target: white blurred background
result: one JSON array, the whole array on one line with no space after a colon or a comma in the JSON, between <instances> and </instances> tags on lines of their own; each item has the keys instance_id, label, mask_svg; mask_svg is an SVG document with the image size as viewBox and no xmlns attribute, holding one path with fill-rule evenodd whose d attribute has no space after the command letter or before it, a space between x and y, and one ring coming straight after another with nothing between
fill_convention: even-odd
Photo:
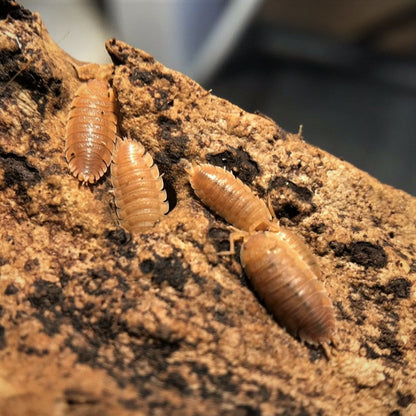
<instances>
[{"instance_id":1,"label":"white blurred background","mask_svg":"<svg viewBox=\"0 0 416 416\"><path fill-rule=\"evenodd\" d=\"M384 182L416 195L416 0L174 0L20 0L21 4L33 11L39 11L55 42L77 59L101 63L110 62L103 43L110 37L116 37L150 53L165 65L187 74L218 95L249 111L257 110L269 116L288 131L296 131L302 123L306 140L356 165Z\"/></svg>"}]
</instances>

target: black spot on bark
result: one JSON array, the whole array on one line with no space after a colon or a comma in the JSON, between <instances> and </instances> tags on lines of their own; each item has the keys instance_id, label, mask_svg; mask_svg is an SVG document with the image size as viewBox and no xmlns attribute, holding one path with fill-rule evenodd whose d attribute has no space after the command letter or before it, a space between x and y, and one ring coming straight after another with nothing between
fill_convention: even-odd
<instances>
[{"instance_id":1,"label":"black spot on bark","mask_svg":"<svg viewBox=\"0 0 416 416\"><path fill-rule=\"evenodd\" d=\"M410 297L411 283L407 279L399 277L391 279L386 285L376 284L371 285L371 284L360 283L351 285L353 292L359 294L361 299L374 302L379 305L384 304L390 305L394 302L398 302L402 299L406 299Z\"/></svg>"},{"instance_id":2,"label":"black spot on bark","mask_svg":"<svg viewBox=\"0 0 416 416\"><path fill-rule=\"evenodd\" d=\"M181 132L181 120L173 120L163 115L158 117L157 122L159 128L158 131L158 135L165 143L165 149L167 156L170 160L170 164L177 164L181 158L185 157L189 144L189 138Z\"/></svg>"},{"instance_id":3,"label":"black spot on bark","mask_svg":"<svg viewBox=\"0 0 416 416\"><path fill-rule=\"evenodd\" d=\"M277 218L287 218L292 220L299 216L300 212L299 207L294 204L288 203L282 203L284 204L275 205L277 204L272 204L275 214Z\"/></svg>"},{"instance_id":4,"label":"black spot on bark","mask_svg":"<svg viewBox=\"0 0 416 416\"><path fill-rule=\"evenodd\" d=\"M176 121L164 115L160 115L157 120L157 124L160 128L159 132L160 136L164 139L170 139L172 134L172 132L178 131L180 128L180 120Z\"/></svg>"},{"instance_id":5,"label":"black spot on bark","mask_svg":"<svg viewBox=\"0 0 416 416\"><path fill-rule=\"evenodd\" d=\"M110 242L116 245L122 245L127 243L131 240L129 236L123 229L119 228L120 229L112 230L106 230L104 234L105 238L109 240L109 242Z\"/></svg>"},{"instance_id":6,"label":"black spot on bark","mask_svg":"<svg viewBox=\"0 0 416 416\"><path fill-rule=\"evenodd\" d=\"M341 319L345 320L352 321L352 319L350 315L346 312L342 304L342 302L338 301L339 302L335 302L334 305L338 310L339 314Z\"/></svg>"},{"instance_id":7,"label":"black spot on bark","mask_svg":"<svg viewBox=\"0 0 416 416\"><path fill-rule=\"evenodd\" d=\"M383 354L383 357L390 359L391 361L398 362L402 359L403 354L401 350L401 346L396 337L398 330L397 326L398 318L397 314L390 313L379 325L379 329L381 334L378 338L374 338L374 341L379 348L383 350L386 349L390 351L388 354Z\"/></svg>"},{"instance_id":8,"label":"black spot on bark","mask_svg":"<svg viewBox=\"0 0 416 416\"><path fill-rule=\"evenodd\" d=\"M185 135L173 137L171 138L173 139L166 144L166 152L171 162L175 164L179 162L179 160L185 156L187 151L189 142L189 138Z\"/></svg>"},{"instance_id":9,"label":"black spot on bark","mask_svg":"<svg viewBox=\"0 0 416 416\"><path fill-rule=\"evenodd\" d=\"M111 340L114 340L120 331L120 322L117 316L107 311L103 315L98 318L96 323L92 325L94 332L95 336L99 338L100 342L107 343Z\"/></svg>"},{"instance_id":10,"label":"black spot on bark","mask_svg":"<svg viewBox=\"0 0 416 416\"><path fill-rule=\"evenodd\" d=\"M136 410L140 408L140 405L138 401L134 399L119 399L118 401L125 409L132 410Z\"/></svg>"},{"instance_id":11,"label":"black spot on bark","mask_svg":"<svg viewBox=\"0 0 416 416\"><path fill-rule=\"evenodd\" d=\"M348 252L346 244L339 242L335 241L331 241L329 244L329 248L333 251L335 256L338 257L340 257L344 255Z\"/></svg>"},{"instance_id":12,"label":"black spot on bark","mask_svg":"<svg viewBox=\"0 0 416 416\"><path fill-rule=\"evenodd\" d=\"M387 263L387 256L384 250L381 246L373 244L369 242L363 241L358 241L350 244L348 248L350 255L350 260L353 262L368 268L368 267L381 268L385 267Z\"/></svg>"},{"instance_id":13,"label":"black spot on bark","mask_svg":"<svg viewBox=\"0 0 416 416\"><path fill-rule=\"evenodd\" d=\"M49 354L49 350L45 348L46 349L41 349L41 350L35 347L26 345L24 344L20 344L18 347L18 351L26 354L29 355L41 357L45 356Z\"/></svg>"},{"instance_id":14,"label":"black spot on bark","mask_svg":"<svg viewBox=\"0 0 416 416\"><path fill-rule=\"evenodd\" d=\"M239 387L233 380L233 374L229 371L227 371L227 373L223 375L219 376L211 376L210 378L213 383L222 391L228 391L226 392L236 393L239 391Z\"/></svg>"},{"instance_id":15,"label":"black spot on bark","mask_svg":"<svg viewBox=\"0 0 416 416\"><path fill-rule=\"evenodd\" d=\"M322 347L323 346L308 346L309 348L309 360L312 364L313 363L321 359L326 359L325 353Z\"/></svg>"},{"instance_id":16,"label":"black spot on bark","mask_svg":"<svg viewBox=\"0 0 416 416\"><path fill-rule=\"evenodd\" d=\"M24 266L24 270L29 272L38 267L39 267L39 260L36 258L32 259L30 259L26 261Z\"/></svg>"},{"instance_id":17,"label":"black spot on bark","mask_svg":"<svg viewBox=\"0 0 416 416\"><path fill-rule=\"evenodd\" d=\"M88 269L87 272L89 279L83 279L82 286L85 292L95 297L111 295L111 291L107 288L105 288L105 283L113 277L110 272L104 268L98 268L96 269Z\"/></svg>"},{"instance_id":18,"label":"black spot on bark","mask_svg":"<svg viewBox=\"0 0 416 416\"><path fill-rule=\"evenodd\" d=\"M51 282L41 279L34 281L34 292L27 297L32 307L42 312L53 309L57 305L62 303L64 299L62 288L55 283Z\"/></svg>"},{"instance_id":19,"label":"black spot on bark","mask_svg":"<svg viewBox=\"0 0 416 416\"><path fill-rule=\"evenodd\" d=\"M274 189L285 188L289 189L297 196L299 200L306 202L311 202L313 197L313 193L308 188L296 185L295 183L289 180L284 177L276 177L270 181L268 190L270 191Z\"/></svg>"},{"instance_id":20,"label":"black spot on bark","mask_svg":"<svg viewBox=\"0 0 416 416\"><path fill-rule=\"evenodd\" d=\"M389 294L393 294L395 299L406 299L410 298L410 294L412 283L408 280L404 278L400 277L396 278L394 278L389 281L385 287L385 293Z\"/></svg>"},{"instance_id":21,"label":"black spot on bark","mask_svg":"<svg viewBox=\"0 0 416 416\"><path fill-rule=\"evenodd\" d=\"M319 223L317 224L312 224L311 226L311 230L316 233L319 234L323 234L325 231L327 227L326 226L324 223Z\"/></svg>"},{"instance_id":22,"label":"black spot on bark","mask_svg":"<svg viewBox=\"0 0 416 416\"><path fill-rule=\"evenodd\" d=\"M213 315L214 319L218 322L222 323L223 325L231 327L235 326L233 321L229 316L227 312L223 310L216 310Z\"/></svg>"},{"instance_id":23,"label":"black spot on bark","mask_svg":"<svg viewBox=\"0 0 416 416\"><path fill-rule=\"evenodd\" d=\"M291 220L298 220L314 212L316 208L312 202L313 194L308 188L296 185L295 183L281 176L273 178L268 185L268 193L271 199L272 206L275 212L276 217L281 218L287 218Z\"/></svg>"},{"instance_id":24,"label":"black spot on bark","mask_svg":"<svg viewBox=\"0 0 416 416\"><path fill-rule=\"evenodd\" d=\"M151 259L147 259L143 261L142 261L139 266L141 271L146 274L151 273L154 269L154 263Z\"/></svg>"},{"instance_id":25,"label":"black spot on bark","mask_svg":"<svg viewBox=\"0 0 416 416\"><path fill-rule=\"evenodd\" d=\"M261 416L262 414L261 410L259 408L255 408L249 405L239 405L232 411L232 415L239 416Z\"/></svg>"},{"instance_id":26,"label":"black spot on bark","mask_svg":"<svg viewBox=\"0 0 416 416\"><path fill-rule=\"evenodd\" d=\"M366 358L371 359L376 359L380 357L380 354L376 353L374 349L369 344L365 342L366 343L361 344L361 345L366 351Z\"/></svg>"},{"instance_id":27,"label":"black spot on bark","mask_svg":"<svg viewBox=\"0 0 416 416\"><path fill-rule=\"evenodd\" d=\"M199 274L193 273L191 276L194 282L200 286L203 287L206 283L207 279Z\"/></svg>"},{"instance_id":28,"label":"black spot on bark","mask_svg":"<svg viewBox=\"0 0 416 416\"><path fill-rule=\"evenodd\" d=\"M188 362L188 363L191 367L192 372L198 375L198 377L206 376L209 372L209 370L207 366L198 362L192 361Z\"/></svg>"},{"instance_id":29,"label":"black spot on bark","mask_svg":"<svg viewBox=\"0 0 416 416\"><path fill-rule=\"evenodd\" d=\"M26 9L15 2L1 0L0 5L0 20L4 20L9 17L16 20L31 20L33 17L31 12L27 9Z\"/></svg>"},{"instance_id":30,"label":"black spot on bark","mask_svg":"<svg viewBox=\"0 0 416 416\"><path fill-rule=\"evenodd\" d=\"M125 257L128 259L132 259L136 257L137 253L137 243L132 239L130 234L126 233L124 229L120 228L113 230L105 230L104 235L107 241L107 245L114 251L116 255Z\"/></svg>"},{"instance_id":31,"label":"black spot on bark","mask_svg":"<svg viewBox=\"0 0 416 416\"><path fill-rule=\"evenodd\" d=\"M358 299L352 295L348 295L348 300L351 306L351 309L354 316L356 325L363 325L367 318L367 311L366 304L365 300L368 299L365 294L362 293L362 290L359 285L351 285L351 289L353 293L357 293L360 295Z\"/></svg>"},{"instance_id":32,"label":"black spot on bark","mask_svg":"<svg viewBox=\"0 0 416 416\"><path fill-rule=\"evenodd\" d=\"M161 285L165 282L176 290L182 292L186 283L188 279L192 273L188 268L184 267L181 259L173 255L168 257L163 257L156 255L154 257L154 264L152 272L152 282L158 285Z\"/></svg>"},{"instance_id":33,"label":"black spot on bark","mask_svg":"<svg viewBox=\"0 0 416 416\"><path fill-rule=\"evenodd\" d=\"M69 388L64 390L64 394L66 403L70 406L85 405L93 405L99 403L99 400L90 393L77 388Z\"/></svg>"},{"instance_id":34,"label":"black spot on bark","mask_svg":"<svg viewBox=\"0 0 416 416\"><path fill-rule=\"evenodd\" d=\"M310 414L302 405L299 411L296 415L297 416L310 416ZM324 414L323 413L322 410L320 413L318 410L317 414L320 415Z\"/></svg>"},{"instance_id":35,"label":"black spot on bark","mask_svg":"<svg viewBox=\"0 0 416 416\"><path fill-rule=\"evenodd\" d=\"M174 84L174 80L171 74L161 72L154 69L150 71L134 67L129 77L129 80L132 85L141 87L146 85L147 86L151 85L158 79L164 79L168 80L170 84Z\"/></svg>"},{"instance_id":36,"label":"black spot on bark","mask_svg":"<svg viewBox=\"0 0 416 416\"><path fill-rule=\"evenodd\" d=\"M260 398L261 402L267 402L270 398L271 394L268 388L265 386L261 384L256 384L251 391L249 389L247 392L247 397L251 398L256 399Z\"/></svg>"},{"instance_id":37,"label":"black spot on bark","mask_svg":"<svg viewBox=\"0 0 416 416\"><path fill-rule=\"evenodd\" d=\"M61 324L60 320L58 320L56 316L52 315L51 317L47 316L45 316L45 313L35 312L33 315L34 319L35 318L42 324L43 330L48 336L52 336L60 332L60 325Z\"/></svg>"},{"instance_id":38,"label":"black spot on bark","mask_svg":"<svg viewBox=\"0 0 416 416\"><path fill-rule=\"evenodd\" d=\"M5 153L0 151L0 164L4 170L4 188L16 188L16 194L19 204L25 204L31 201L31 199L27 193L27 189L37 184L42 179L37 169L28 164L26 157L19 156L11 153Z\"/></svg>"},{"instance_id":39,"label":"black spot on bark","mask_svg":"<svg viewBox=\"0 0 416 416\"><path fill-rule=\"evenodd\" d=\"M169 91L159 88L158 89L152 90L150 91L150 95L153 97L156 110L160 112L163 111L167 110L171 107L173 106L174 102L173 98L171 98Z\"/></svg>"},{"instance_id":40,"label":"black spot on bark","mask_svg":"<svg viewBox=\"0 0 416 416\"><path fill-rule=\"evenodd\" d=\"M9 111L9 100L15 100L15 98L8 87L11 85L11 79L15 80L27 63L27 60L22 55L17 43L10 49L2 49L0 52L0 80L4 83L2 87L2 98L3 98L0 102L0 107L6 111Z\"/></svg>"},{"instance_id":41,"label":"black spot on bark","mask_svg":"<svg viewBox=\"0 0 416 416\"><path fill-rule=\"evenodd\" d=\"M410 268L409 273L413 273L412 274L416 273L416 259L413 259L410 264Z\"/></svg>"},{"instance_id":42,"label":"black spot on bark","mask_svg":"<svg viewBox=\"0 0 416 416\"><path fill-rule=\"evenodd\" d=\"M138 68L134 68L131 73L129 77L130 83L135 86L139 86L150 85L155 81L156 75L154 71L141 70Z\"/></svg>"},{"instance_id":43,"label":"black spot on bark","mask_svg":"<svg viewBox=\"0 0 416 416\"><path fill-rule=\"evenodd\" d=\"M4 349L7 345L5 330L4 326L0 324L0 350Z\"/></svg>"},{"instance_id":44,"label":"black spot on bark","mask_svg":"<svg viewBox=\"0 0 416 416\"><path fill-rule=\"evenodd\" d=\"M214 227L213 227L209 229L207 234L209 241L211 241L215 247L217 252L227 251L230 249L230 245L229 241L230 231L226 229Z\"/></svg>"},{"instance_id":45,"label":"black spot on bark","mask_svg":"<svg viewBox=\"0 0 416 416\"><path fill-rule=\"evenodd\" d=\"M13 295L19 292L19 289L13 284L9 284L6 288L4 292L4 294L8 296Z\"/></svg>"},{"instance_id":46,"label":"black spot on bark","mask_svg":"<svg viewBox=\"0 0 416 416\"><path fill-rule=\"evenodd\" d=\"M397 404L401 407L405 408L409 406L410 404L414 403L414 395L410 393L408 393L406 394L399 391L397 391Z\"/></svg>"},{"instance_id":47,"label":"black spot on bark","mask_svg":"<svg viewBox=\"0 0 416 416\"><path fill-rule=\"evenodd\" d=\"M64 103L62 91L62 80L54 77L53 74L52 68L47 65L45 61L42 61L42 68L40 69L34 66L23 65L24 70L20 69L16 72L17 74L15 80L22 88L28 90L32 99L37 106L37 110L42 117L44 117L47 105L50 99L54 109L60 109ZM36 62L41 58L37 56L33 55L30 59Z\"/></svg>"},{"instance_id":48,"label":"black spot on bark","mask_svg":"<svg viewBox=\"0 0 416 416\"><path fill-rule=\"evenodd\" d=\"M180 373L176 372L172 372L170 373L169 373L165 383L165 386L169 388L174 388L180 391L182 394L187 395L191 393L187 382Z\"/></svg>"},{"instance_id":49,"label":"black spot on bark","mask_svg":"<svg viewBox=\"0 0 416 416\"><path fill-rule=\"evenodd\" d=\"M213 290L213 292L214 298L218 301L222 300L221 299L222 292L223 290L223 288L218 282Z\"/></svg>"},{"instance_id":50,"label":"black spot on bark","mask_svg":"<svg viewBox=\"0 0 416 416\"><path fill-rule=\"evenodd\" d=\"M257 164L251 157L241 146L237 149L230 146L228 150L217 154L211 153L207 154L206 157L207 162L217 166L224 167L229 171L230 171L238 178L245 183L251 185L254 179L261 172Z\"/></svg>"}]
</instances>

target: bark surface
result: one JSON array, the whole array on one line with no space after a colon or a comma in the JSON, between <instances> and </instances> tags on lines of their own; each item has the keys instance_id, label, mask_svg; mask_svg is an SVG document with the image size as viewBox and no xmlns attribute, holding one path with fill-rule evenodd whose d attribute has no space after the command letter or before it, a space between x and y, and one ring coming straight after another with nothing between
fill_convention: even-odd
<instances>
[{"instance_id":1,"label":"bark surface","mask_svg":"<svg viewBox=\"0 0 416 416\"><path fill-rule=\"evenodd\" d=\"M416 198L382 183L348 163L306 143L300 135L285 132L271 120L259 114L251 114L210 93L189 78L162 65L150 55L112 38L105 45L114 63L112 80L117 98L120 133L140 141L158 164L168 191L170 212L148 232L132 237L119 228L112 194L109 170L97 184L82 187L70 174L64 155L65 128L72 98L88 72L79 71L82 65L53 43L37 14L33 14L12 2L0 1L0 415L242 415L409 415L415 412L416 372L415 232ZM321 347L305 346L278 325L259 302L242 270L238 255L230 258L216 254L228 248L228 225L201 204L189 186L184 161L206 162L226 167L264 199L268 193L280 222L305 239L316 256L322 271L321 279L334 306L338 331L337 349L330 347L331 357L328 361Z\"/></svg>"}]
</instances>

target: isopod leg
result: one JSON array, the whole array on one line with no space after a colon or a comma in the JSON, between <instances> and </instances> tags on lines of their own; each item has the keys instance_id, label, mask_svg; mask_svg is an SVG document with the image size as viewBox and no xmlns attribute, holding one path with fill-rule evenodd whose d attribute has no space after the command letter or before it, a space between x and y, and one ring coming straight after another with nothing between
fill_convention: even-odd
<instances>
[{"instance_id":1,"label":"isopod leg","mask_svg":"<svg viewBox=\"0 0 416 416\"><path fill-rule=\"evenodd\" d=\"M263 231L278 232L280 231L280 227L278 223L279 222L269 221L260 220L250 225L249 230L250 234L257 231Z\"/></svg>"},{"instance_id":2,"label":"isopod leg","mask_svg":"<svg viewBox=\"0 0 416 416\"><path fill-rule=\"evenodd\" d=\"M234 255L235 253L235 241L241 240L245 238L248 234L247 232L239 230L234 227L230 226L229 228L234 231L229 235L230 249L227 251L223 251L216 253L221 256Z\"/></svg>"},{"instance_id":3,"label":"isopod leg","mask_svg":"<svg viewBox=\"0 0 416 416\"><path fill-rule=\"evenodd\" d=\"M267 206L272 217L272 221L274 225L275 223L278 229L279 226L279 222L276 216L273 206L272 206L270 194L268 194L267 197ZM275 230L269 230L272 231L277 231Z\"/></svg>"},{"instance_id":4,"label":"isopod leg","mask_svg":"<svg viewBox=\"0 0 416 416\"><path fill-rule=\"evenodd\" d=\"M324 352L325 356L328 359L326 360L330 360L333 355L334 357L334 354L329 345L325 343L320 344Z\"/></svg>"}]
</instances>

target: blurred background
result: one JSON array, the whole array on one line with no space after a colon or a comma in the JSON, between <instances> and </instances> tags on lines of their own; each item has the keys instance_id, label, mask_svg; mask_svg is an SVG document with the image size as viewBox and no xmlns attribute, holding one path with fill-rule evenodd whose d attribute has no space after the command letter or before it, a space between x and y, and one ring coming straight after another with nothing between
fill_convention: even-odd
<instances>
[{"instance_id":1,"label":"blurred background","mask_svg":"<svg viewBox=\"0 0 416 416\"><path fill-rule=\"evenodd\" d=\"M150 53L165 65L189 75L214 93L251 112L258 111L272 118L287 131L297 132L301 123L306 141L354 164L384 182L416 195L416 0L121 0L20 0L21 4L33 11L38 11L55 41L77 59L102 63L110 62L103 44L109 37L116 37Z\"/></svg>"}]
</instances>

